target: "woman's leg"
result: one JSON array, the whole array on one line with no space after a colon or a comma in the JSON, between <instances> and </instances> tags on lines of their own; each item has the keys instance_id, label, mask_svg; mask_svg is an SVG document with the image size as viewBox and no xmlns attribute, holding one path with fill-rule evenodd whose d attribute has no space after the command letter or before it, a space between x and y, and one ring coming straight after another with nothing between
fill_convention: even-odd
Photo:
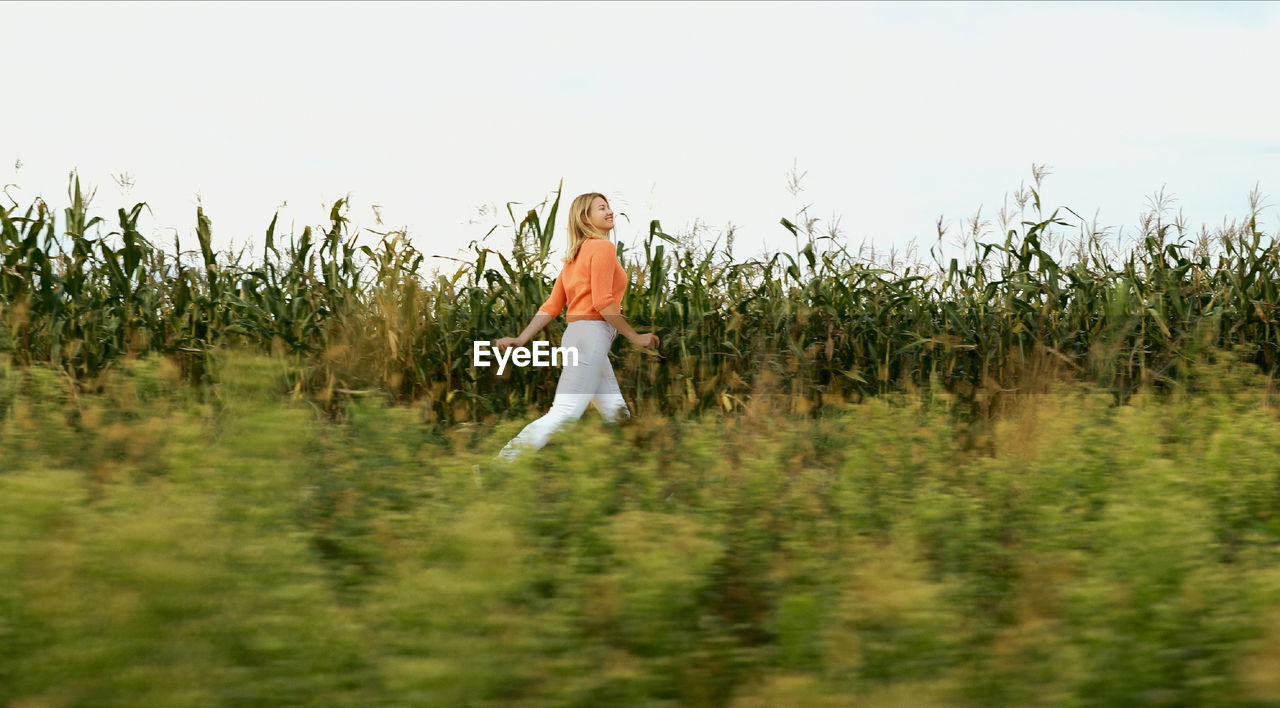
<instances>
[{"instance_id":1,"label":"woman's leg","mask_svg":"<svg viewBox=\"0 0 1280 708\"><path fill-rule=\"evenodd\" d=\"M569 322L561 341L562 348L575 347L578 353L576 366L569 362L564 364L551 407L546 414L530 423L497 454L500 459L513 460L526 450L542 448L558 429L581 417L592 400L600 384L602 366L611 371L608 360L611 327L603 328L594 321Z\"/></svg>"},{"instance_id":2,"label":"woman's leg","mask_svg":"<svg viewBox=\"0 0 1280 708\"><path fill-rule=\"evenodd\" d=\"M612 423L617 423L630 417L630 412L622 395L611 364L606 357L600 370L601 377L595 394L592 399L592 403L605 419Z\"/></svg>"}]
</instances>

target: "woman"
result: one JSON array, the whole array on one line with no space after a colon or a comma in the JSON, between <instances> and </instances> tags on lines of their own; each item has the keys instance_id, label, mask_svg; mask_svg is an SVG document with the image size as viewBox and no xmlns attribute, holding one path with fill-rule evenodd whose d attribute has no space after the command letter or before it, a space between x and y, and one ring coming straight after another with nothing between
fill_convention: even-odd
<instances>
[{"instance_id":1,"label":"woman","mask_svg":"<svg viewBox=\"0 0 1280 708\"><path fill-rule=\"evenodd\" d=\"M626 272L618 261L614 244L606 236L614 227L614 215L604 194L588 193L576 197L570 208L568 230L569 247L564 266L556 281L551 295L519 336L498 339L493 346L500 351L513 346L523 346L568 305L567 325L559 346L577 349L577 363L569 356L561 374L551 408L545 415L529 424L503 448L497 457L510 461L526 450L542 448L555 431L582 416L588 404L593 403L608 421L617 422L630 415L607 356L618 331L639 348L657 347L660 338L651 333L639 334L622 318L620 305L628 283Z\"/></svg>"}]
</instances>

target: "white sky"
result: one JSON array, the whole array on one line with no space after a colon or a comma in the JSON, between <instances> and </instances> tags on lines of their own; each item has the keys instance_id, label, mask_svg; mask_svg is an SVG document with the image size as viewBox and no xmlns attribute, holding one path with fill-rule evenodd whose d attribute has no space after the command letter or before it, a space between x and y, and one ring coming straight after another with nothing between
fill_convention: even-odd
<instances>
[{"instance_id":1,"label":"white sky","mask_svg":"<svg viewBox=\"0 0 1280 708\"><path fill-rule=\"evenodd\" d=\"M353 223L378 230L404 227L425 252L451 255L507 218L506 201L534 206L564 180L565 203L581 191L604 191L620 213L618 239L633 244L655 217L673 234L704 221L709 239L734 222L738 254L793 247L779 220L804 204L825 221L837 215L848 243L900 248L913 237L932 244L939 215L954 225L981 207L990 217L1029 174L1033 161L1053 167L1043 192L1047 207L1066 206L1109 226L1133 229L1150 196L1163 186L1194 225L1242 217L1255 184L1275 203L1280 184L1280 41L1280 4L765 4L374 4L256 3L213 4L4 4L0 61L6 92L0 114L0 178L23 206L39 194L61 210L70 169L98 188L97 213L112 218L116 208L145 200L155 213L143 231L168 244L175 227L192 246L196 203L203 203L219 244L257 242L280 203L282 225L322 224L334 199L351 194ZM799 201L785 187L792 164L807 174ZM134 178L130 191L112 181L123 172ZM490 240L509 245L510 227ZM1264 225L1275 226L1275 207L1265 211ZM385 225L376 225L372 205L380 205ZM486 203L501 213L477 215ZM555 246L563 250L563 217Z\"/></svg>"}]
</instances>

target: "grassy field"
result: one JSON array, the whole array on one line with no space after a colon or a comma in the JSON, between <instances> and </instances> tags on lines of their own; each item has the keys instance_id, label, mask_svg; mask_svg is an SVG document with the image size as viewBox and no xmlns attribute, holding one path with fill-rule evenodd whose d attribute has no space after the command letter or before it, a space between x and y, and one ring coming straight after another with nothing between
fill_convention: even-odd
<instances>
[{"instance_id":1,"label":"grassy field","mask_svg":"<svg viewBox=\"0 0 1280 708\"><path fill-rule=\"evenodd\" d=\"M52 367L0 365L0 704L12 706L409 705L1280 705L1280 428L1268 381L1234 355L1203 359L1196 393L1136 393L1121 407L1110 392L1083 384L1055 386L1046 394L1006 397L1002 415L977 423L955 414L954 398L889 395L807 416L788 415L784 397L759 396L733 415L645 416L611 429L590 412L572 433L510 467L494 467L488 459L526 420L445 426L429 423L430 407L351 397L337 423L294 389L286 358L219 353L204 387L187 385L180 367L159 356L121 360L90 394Z\"/></svg>"},{"instance_id":2,"label":"grassy field","mask_svg":"<svg viewBox=\"0 0 1280 708\"><path fill-rule=\"evenodd\" d=\"M735 258L731 237L708 246L668 235L655 220L642 244L617 244L630 281L624 316L663 338L658 352L615 346L614 366L636 418L609 428L590 413L569 435L505 468L490 457L553 398L556 377L525 368L500 377L471 363L472 341L517 334L550 291L559 194L513 220L515 247L504 253L474 242L472 259L430 273L408 233L353 233L340 200L327 225L279 235L272 218L258 252L216 253L210 218L196 211L194 248L159 248L140 233L144 203L102 219L73 177L66 207L0 205L0 704L9 706L562 705L1217 705L1280 706L1280 429L1273 380L1280 372L1280 243L1258 229L1259 195L1245 220L1196 235L1155 208L1122 248L1097 229L1042 206L1040 169L995 238L984 242L976 220L958 258L881 263L818 231L806 213L780 222L795 238L795 252Z\"/></svg>"}]
</instances>

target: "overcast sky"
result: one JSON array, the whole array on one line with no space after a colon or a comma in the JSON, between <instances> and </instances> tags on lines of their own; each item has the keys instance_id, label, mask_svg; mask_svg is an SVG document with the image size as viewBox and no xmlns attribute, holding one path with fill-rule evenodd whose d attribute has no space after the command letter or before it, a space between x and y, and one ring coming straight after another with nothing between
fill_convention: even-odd
<instances>
[{"instance_id":1,"label":"overcast sky","mask_svg":"<svg viewBox=\"0 0 1280 708\"><path fill-rule=\"evenodd\" d=\"M562 4L258 3L214 4L6 4L0 54L7 104L0 112L0 176L22 205L38 195L63 208L69 170L99 189L95 205L104 216L140 200L153 208L145 231L163 243L193 233L195 206L202 202L220 245L258 240L279 205L283 224L320 224L333 200L350 194L352 221L373 230L406 227L418 247L449 256L499 223L510 225L504 203L538 204L564 179L565 202L582 191L604 191L620 213L618 239L633 243L655 217L673 234L703 221L708 239L735 223L738 253L792 247L778 220L807 203L824 225L835 216L848 243L902 248L912 237L931 243L939 215L953 225L978 211L990 217L1040 162L1053 168L1043 190L1047 207L1066 206L1111 227L1132 229L1152 194L1164 187L1194 225L1242 217L1255 184L1268 196L1280 191L1280 90L1280 6L1274 3L866 4L857 3ZM798 200L786 188L792 165L807 174ZM1268 230L1276 224L1274 207L1264 213ZM510 244L510 227L490 240Z\"/></svg>"}]
</instances>

